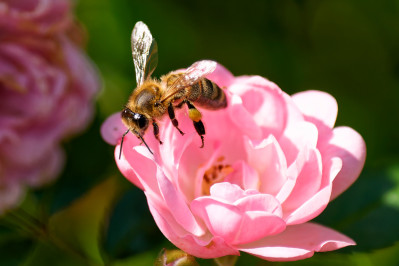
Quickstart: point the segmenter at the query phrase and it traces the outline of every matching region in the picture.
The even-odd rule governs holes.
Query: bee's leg
[[[181,135],[184,135],[184,133],[180,130],[178,126],[178,122],[176,118],[175,119],[174,106],[173,108],[172,103],[170,103],[168,107],[168,113],[169,117],[171,120],[174,127],[179,131]]]
[[[182,108],[182,107],[186,102],[186,100],[181,101],[179,104],[178,104],[175,106],[174,107],[178,109]]]
[[[160,142],[158,143],[162,144],[162,142],[159,138],[159,127],[156,121],[154,119],[152,124],[153,126],[153,131],[155,138]]]
[[[204,142],[205,128],[201,120],[202,116],[200,112],[195,107],[193,104],[186,100],[185,102],[187,103],[189,113],[189,117],[193,122],[195,128],[198,134],[201,138],[202,144],[200,148],[203,148],[204,146]]]

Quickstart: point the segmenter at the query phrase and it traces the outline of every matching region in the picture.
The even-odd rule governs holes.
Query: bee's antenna
[[[122,149],[124,138],[127,133],[129,133],[130,130],[128,129],[122,136],[120,148],[119,159],[121,158]],[[140,138],[140,139],[145,145],[151,154],[153,154],[153,153],[147,144],[144,140],[142,136],[139,134],[136,135]]]
[[[129,133],[130,130],[128,129],[122,136],[120,148],[119,159],[120,161],[121,156],[123,143],[125,135],[128,133]]]
[[[139,133],[138,135],[141,140],[145,145],[151,154],[153,154],[153,153],[143,138]]]

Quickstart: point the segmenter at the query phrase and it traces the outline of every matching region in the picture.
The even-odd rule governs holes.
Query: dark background
[[[84,134],[65,143],[68,159],[65,172],[55,184],[28,195],[47,217],[68,208],[96,185],[112,176],[117,184],[116,195],[101,222],[101,234],[95,235],[102,258],[112,265],[150,265],[162,247],[171,247],[158,230],[149,213],[143,193],[123,179],[117,170],[113,157],[113,148],[100,140],[99,127],[108,115],[121,110],[135,85],[135,75],[131,56],[130,35],[134,24],[141,19],[147,24],[158,43],[159,61],[155,76],[159,76],[175,69],[186,67],[201,59],[212,59],[222,64],[235,75],[261,75],[273,81],[289,94],[311,89],[326,91],[336,98],[339,106],[337,125],[348,125],[360,133],[367,144],[367,158],[363,173],[353,186],[330,205],[316,221],[344,233],[355,240],[359,245],[330,253],[317,254],[309,260],[286,264],[315,265],[397,265],[399,261],[399,135],[399,1],[388,0],[376,1],[368,0],[260,1],[182,1],[79,0],[76,4],[77,17],[87,30],[88,37],[87,52],[101,72],[104,87],[98,98],[97,115],[90,129]],[[7,243],[1,239],[0,260],[12,264],[28,259],[28,265],[34,265],[43,256],[35,241],[19,238]],[[266,265],[271,263],[243,254],[237,265]],[[200,260],[201,264],[212,265],[209,261]],[[68,214],[69,219],[78,219],[72,214]],[[93,198],[93,205],[99,199]]]

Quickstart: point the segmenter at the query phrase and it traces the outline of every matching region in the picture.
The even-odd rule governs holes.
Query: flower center
[[[211,166],[211,167],[206,170],[203,176],[202,189],[202,195],[210,195],[210,188],[213,184],[221,182],[225,179],[226,175],[227,176],[234,171],[233,167],[227,164],[223,164],[224,157],[220,157],[216,160],[216,164]]]

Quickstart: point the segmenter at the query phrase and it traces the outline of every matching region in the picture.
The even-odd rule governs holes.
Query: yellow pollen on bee
[[[205,172],[203,176],[202,189],[202,195],[210,195],[210,188],[213,184],[221,182],[223,182],[224,178],[234,171],[233,167],[229,165],[223,164],[212,165],[209,169],[208,168]],[[218,158],[217,162],[219,162],[224,159]]]
[[[189,109],[188,112],[189,117],[192,121],[197,122],[201,120],[202,116],[202,114],[196,109]]]

